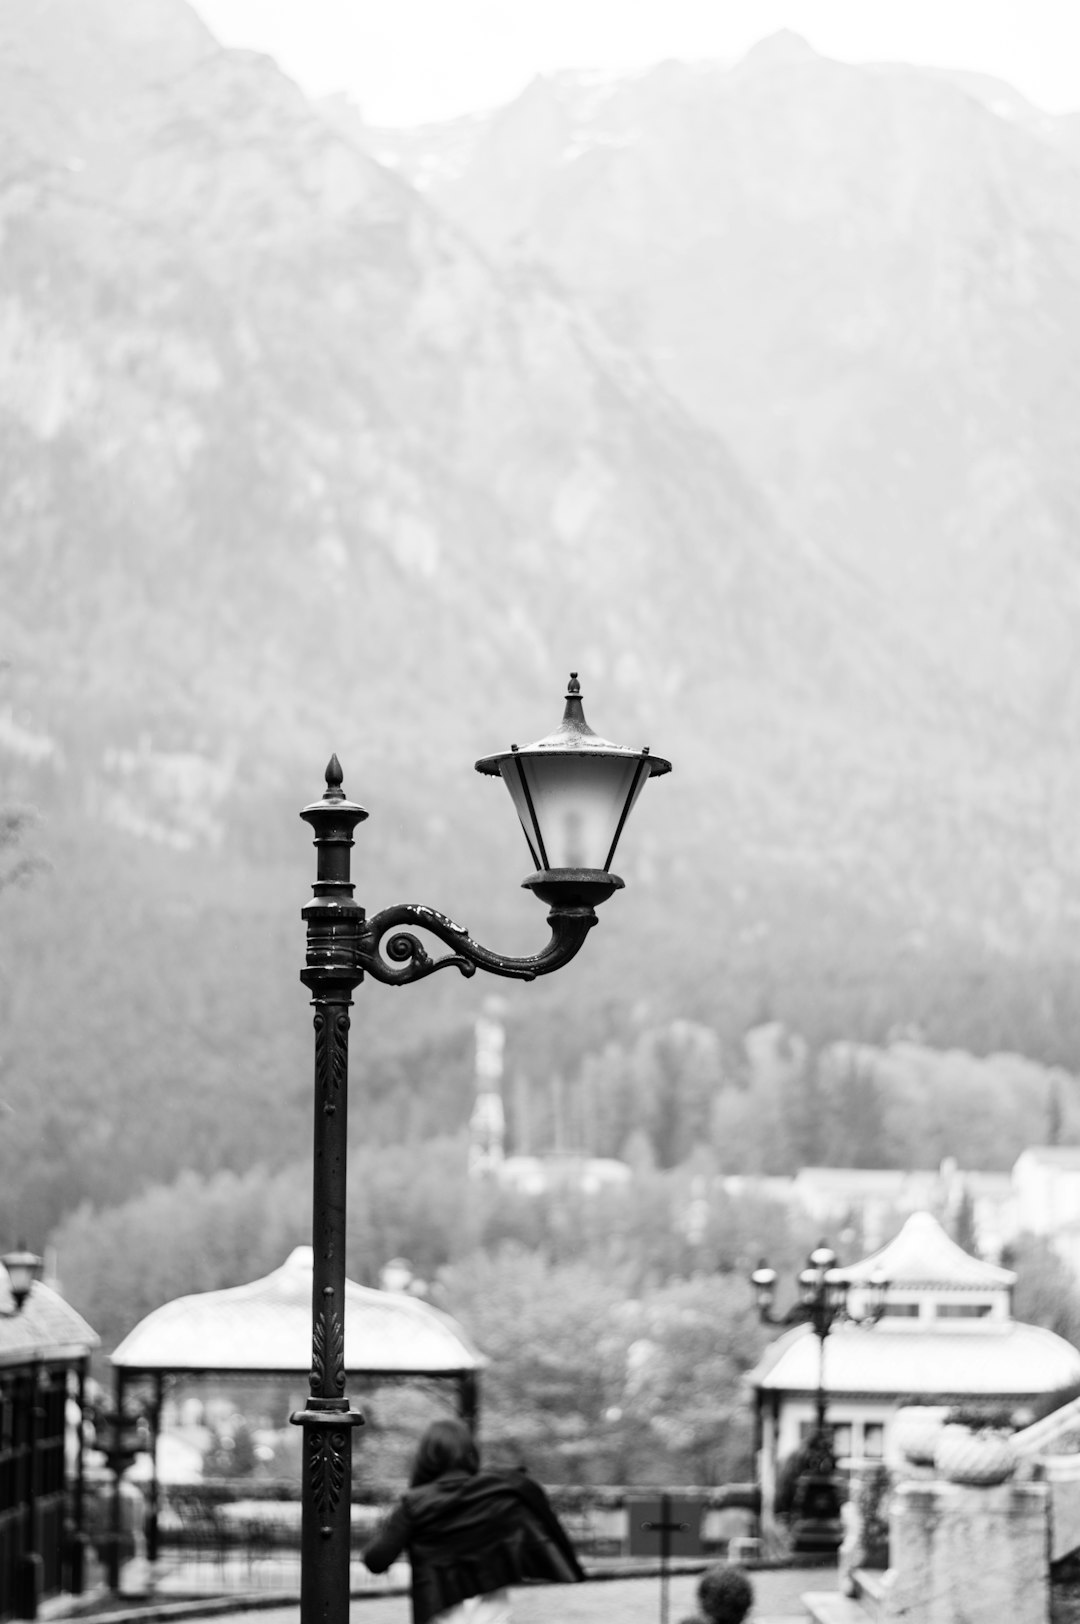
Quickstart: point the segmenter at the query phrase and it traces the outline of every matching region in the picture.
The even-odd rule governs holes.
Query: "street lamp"
[[[120,1398],[116,1408],[110,1410],[104,1405],[95,1407],[92,1413],[96,1448],[105,1458],[106,1466],[112,1477],[111,1519],[107,1542],[107,1583],[110,1591],[119,1595],[121,1575],[121,1551],[123,1536],[122,1501],[122,1480],[125,1473],[134,1463],[138,1454],[147,1447],[147,1419],[139,1410],[131,1411]],[[157,1552],[157,1500],[151,1505],[147,1533],[150,1558],[155,1559]]]
[[[828,1336],[838,1321],[864,1326],[876,1323],[883,1313],[889,1284],[883,1273],[876,1272],[862,1285],[863,1303],[859,1312],[853,1311],[848,1300],[849,1282],[837,1267],[837,1254],[823,1241],[809,1253],[806,1267],[798,1275],[799,1297],[782,1316],[773,1313],[777,1274],[763,1259],[750,1277],[761,1322],[776,1326],[810,1325],[819,1342],[815,1429],[805,1447],[805,1455],[794,1507],[796,1518],[812,1523],[833,1521],[839,1513],[839,1502],[832,1481],[836,1465],[831,1433],[828,1427],[825,1382],[825,1349]]]
[[[307,1404],[290,1419],[303,1428],[301,1579],[301,1624],[344,1624],[348,1618],[352,1429],[364,1423],[345,1395],[344,1307],[348,1041],[352,992],[366,974],[389,986],[407,985],[451,965],[468,977],[478,969],[526,982],[559,969],[575,956],[596,921],[595,908],[624,884],[610,869],[625,822],[647,779],[671,771],[667,760],[610,743],[593,732],[585,720],[578,677],[572,672],[560,727],[532,745],[511,748],[476,762],[476,770],[505,781],[522,825],[536,871],[522,883],[548,905],[549,942],[538,954],[512,959],[485,949],[445,915],[421,904],[394,904],[369,918],[353,897],[349,857],[354,829],[368,814],[343,794],[341,767],[335,755],[327,766],[325,795],[299,814],[313,827],[318,859],[312,900],[302,911],[307,924],[307,954],[301,980],[310,989],[315,1013],[312,1358]],[[452,949],[433,960],[417,937],[401,926],[420,927]]]
[[[27,1249],[23,1242],[16,1249],[0,1257],[0,1262],[6,1269],[14,1307],[0,1310],[3,1315],[10,1317],[21,1312],[33,1285],[41,1276],[43,1263],[41,1258]]]

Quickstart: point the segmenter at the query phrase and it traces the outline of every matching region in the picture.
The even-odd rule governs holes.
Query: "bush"
[[[944,1424],[965,1426],[974,1431],[1016,1431],[1016,1426],[1013,1409],[1006,1407],[969,1405],[956,1407],[949,1410],[944,1418]]]

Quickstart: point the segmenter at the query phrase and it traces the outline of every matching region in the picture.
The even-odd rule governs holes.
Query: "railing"
[[[299,1580],[300,1504],[295,1484],[222,1480],[162,1489],[157,1545],[160,1560],[157,1565],[163,1587],[293,1589]],[[639,1486],[556,1486],[549,1489],[550,1499],[587,1567],[602,1568],[611,1561],[628,1562],[630,1541],[628,1497],[649,1491]],[[664,1486],[667,1493],[698,1498],[703,1504],[703,1552],[706,1558],[726,1552],[729,1542],[755,1532],[757,1489],[746,1484],[721,1486]],[[355,1588],[360,1589],[401,1585],[407,1572],[404,1568],[381,1580],[369,1575],[359,1559],[359,1551],[397,1496],[388,1489],[374,1495],[360,1490],[352,1509]]]

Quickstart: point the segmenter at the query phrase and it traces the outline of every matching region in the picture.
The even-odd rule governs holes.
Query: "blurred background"
[[[674,1325],[704,1291],[725,1331],[731,1390],[760,1347],[742,1277],[759,1253],[800,1258],[820,1221],[775,1189],[738,1194],[725,1177],[792,1177],[803,1167],[1008,1172],[1026,1146],[1079,1144],[1080,670],[1080,58],[1071,21],[1050,7],[790,5],[547,6],[508,26],[505,6],[401,4],[375,19],[347,6],[213,0],[0,0],[0,1235],[27,1237],[109,1345],[168,1296],[251,1280],[308,1237],[311,1031],[299,975],[313,855],[297,809],[319,795],[331,751],[369,814],[353,855],[360,902],[426,901],[505,952],[534,951],[545,924],[520,882],[531,866],[502,791],[472,773],[475,758],[552,729],[571,668],[597,731],[672,758],[676,771],[644,795],[618,859],[626,883],[579,962],[548,985],[503,988],[505,1151],[618,1160],[632,1171],[634,1199],[516,1191],[468,1176],[477,1018],[490,989],[443,975],[401,994],[365,985],[354,1012],[350,1277],[371,1283],[399,1255],[494,1354],[512,1288],[555,1319],[580,1302],[578,1369],[606,1292]],[[711,1418],[661,1441],[676,1472],[730,1475],[735,1459]],[[855,1204],[835,1217],[851,1255],[889,1226]],[[1007,1223],[984,1233],[945,1178],[967,1244],[1000,1250]],[[1066,1330],[1067,1292],[1052,1287],[1039,1311]],[[581,1413],[624,1412],[599,1388]]]

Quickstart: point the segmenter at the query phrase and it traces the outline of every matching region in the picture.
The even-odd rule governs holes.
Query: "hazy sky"
[[[313,94],[348,89],[372,122],[414,122],[492,105],[514,96],[535,73],[564,67],[637,68],[668,57],[732,59],[741,55],[757,40],[781,27],[796,29],[823,53],[849,60],[899,60],[980,70],[1006,79],[1039,105],[1057,112],[1080,107],[1080,0],[377,0],[193,0],[222,42],[266,50]]]

